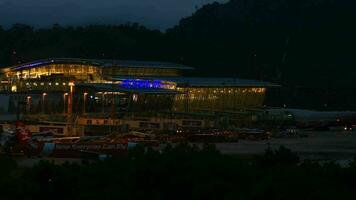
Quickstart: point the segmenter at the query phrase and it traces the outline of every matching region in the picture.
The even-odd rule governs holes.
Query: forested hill
[[[356,79],[353,78],[356,71],[355,45],[356,31],[354,24],[356,20],[356,1],[350,0],[233,0],[225,4],[216,3],[204,6],[190,17],[183,19],[178,26],[168,31],[170,37],[176,39],[181,54],[185,54],[185,61],[206,67],[213,71],[218,70],[227,74],[272,80],[286,84],[297,85],[320,86],[332,87],[339,86],[356,86]]]
[[[0,65],[4,66],[20,62],[24,62],[40,58],[57,57],[105,58],[122,59],[153,60],[170,61],[190,65],[199,69],[199,75],[233,76],[243,78],[251,78],[268,80],[286,85],[329,87],[356,87],[356,80],[354,76],[356,71],[355,46],[356,31],[354,24],[356,17],[355,7],[356,3],[352,0],[233,0],[224,4],[215,3],[204,6],[196,11],[192,16],[182,19],[178,26],[163,32],[148,29],[136,24],[117,26],[105,26],[99,25],[83,27],[63,27],[58,25],[45,29],[35,29],[29,26],[18,24],[9,29],[0,29]]]
[[[41,58],[56,57],[94,58],[113,59],[128,59],[151,60],[161,60],[166,56],[162,54],[163,50],[164,36],[160,31],[154,30],[150,30],[137,24],[130,24],[117,26],[99,25],[94,25],[83,27],[64,27],[57,24],[52,27],[45,29],[35,29],[30,26],[22,24],[16,24],[8,30],[0,29],[0,66],[9,65],[20,62],[26,62]],[[14,56],[14,50],[16,53]]]

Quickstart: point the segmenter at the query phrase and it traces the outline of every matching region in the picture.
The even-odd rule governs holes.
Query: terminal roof
[[[207,77],[202,78],[196,77],[146,77],[142,79],[158,80],[167,81],[176,83],[178,87],[279,87],[279,85],[268,82],[255,80],[242,79],[234,78],[229,78]],[[119,81],[120,80],[135,79],[135,77],[129,76],[118,76],[113,78],[113,80]]]
[[[54,64],[87,64],[102,67],[111,67],[134,68],[144,68],[167,69],[190,70],[194,69],[194,68],[179,64],[167,62],[140,61],[128,60],[118,60],[96,59],[90,59],[70,58],[52,58],[48,59],[37,60],[32,62],[21,64],[7,68],[6,70],[10,70],[15,71],[29,69],[39,66],[43,65]]]
[[[218,78],[212,77],[208,78],[208,77],[203,78],[191,77],[173,77],[168,80],[176,82],[178,86],[202,87],[278,87],[278,85],[263,81],[253,80],[244,79],[232,78]]]
[[[168,95],[172,95],[179,94],[179,92],[172,90],[160,88],[125,88],[118,84],[97,83],[83,83],[81,84],[76,84],[76,87],[82,87],[91,88],[97,91],[114,92],[128,93],[141,94],[153,94]]]

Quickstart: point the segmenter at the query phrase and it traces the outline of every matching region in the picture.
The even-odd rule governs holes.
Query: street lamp
[[[63,104],[64,111],[63,109],[65,115],[66,111],[66,98],[69,94],[68,93],[64,93],[63,97],[64,105]]]
[[[31,96],[27,96],[27,111],[30,112],[31,108],[32,101],[32,97]]]
[[[48,94],[47,93],[43,93],[42,96],[42,111],[44,115],[45,113],[45,101],[46,97]]]
[[[68,100],[68,115],[71,116],[72,114],[73,97],[75,83],[72,81],[68,84],[70,87],[70,94]]]
[[[101,102],[102,106],[101,104],[102,108],[102,113],[104,113],[104,104],[105,92],[102,92]]]
[[[83,95],[83,112],[84,116],[86,112],[86,98],[88,94],[86,91]]]

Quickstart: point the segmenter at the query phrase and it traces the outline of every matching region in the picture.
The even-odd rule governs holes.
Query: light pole
[[[75,85],[73,81],[71,81],[70,83],[69,81],[70,90],[70,94],[68,100],[68,115],[71,116],[72,114],[73,97],[74,89],[74,85]]]
[[[32,97],[31,96],[27,96],[27,112],[30,113],[31,111]]]
[[[42,111],[44,115],[45,113],[45,102],[47,94],[48,93],[43,93],[42,96]]]
[[[87,92],[84,92],[83,97],[83,113],[85,116],[86,112],[86,98],[88,94]]]
[[[103,114],[104,112],[104,102],[105,94],[106,93],[102,92],[101,105],[102,103],[101,108],[102,106],[101,110]]]
[[[64,110],[63,111],[65,115],[66,113],[66,98],[69,94],[68,93],[64,93],[63,98],[63,102],[64,100],[63,104],[63,108]]]

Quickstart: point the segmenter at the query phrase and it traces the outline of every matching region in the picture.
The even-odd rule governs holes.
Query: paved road
[[[217,144],[217,148],[223,153],[232,154],[263,154],[268,147],[275,149],[279,148],[280,146],[284,146],[290,149],[305,158],[318,159],[348,159],[353,158],[356,154],[356,132],[305,132],[310,136],[305,138],[274,138],[270,140],[266,141],[245,141],[243,140],[237,143],[223,143]]]

